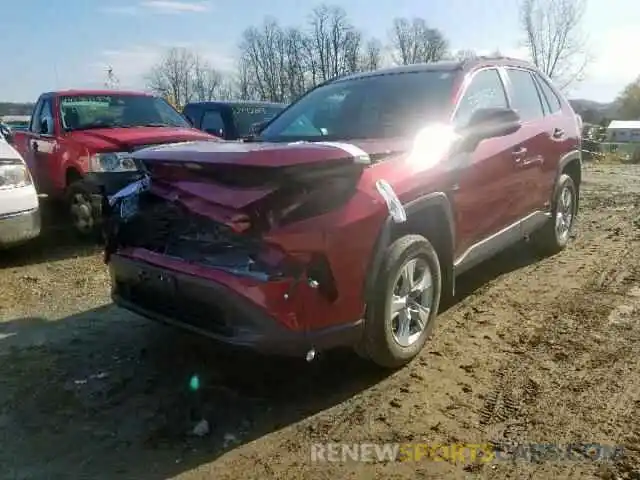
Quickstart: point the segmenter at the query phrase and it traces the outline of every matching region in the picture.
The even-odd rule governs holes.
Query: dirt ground
[[[51,225],[41,240],[0,257],[0,479],[182,479],[289,478],[298,479],[449,478],[640,479],[640,288],[640,166],[590,165],[585,168],[583,203],[574,241],[566,251],[552,258],[536,259],[524,243],[461,277],[457,302],[442,313],[433,338],[416,361],[394,374],[384,374],[343,351],[322,355],[315,361],[267,359],[245,354],[217,352],[209,342],[139,318],[109,305],[107,275],[98,247],[75,243],[60,225]],[[487,465],[439,462],[311,463],[311,444],[324,442],[355,443],[410,442],[476,443],[505,442],[598,442],[623,445],[625,454],[613,462],[576,461],[568,462],[495,462]],[[204,437],[189,436],[192,420],[206,417],[212,430]],[[190,375],[199,374],[202,387],[197,398],[186,388]]]

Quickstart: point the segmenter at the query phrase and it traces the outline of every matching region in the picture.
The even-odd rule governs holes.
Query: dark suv
[[[529,64],[510,59],[481,59],[406,66],[336,78],[311,90],[267,125],[251,143],[194,142],[147,149],[136,154],[147,176],[108,200],[112,213],[106,250],[112,281],[112,297],[117,304],[141,314],[234,345],[251,347],[260,351],[314,357],[317,350],[347,345],[382,366],[399,367],[418,355],[434,326],[441,297],[454,294],[455,276],[526,237],[550,255],[566,247],[578,208],[581,168],[579,123],[574,111],[550,80]]]
[[[183,114],[194,127],[226,140],[238,140],[250,136],[253,132],[253,126],[260,124],[265,124],[283,110],[287,106],[284,104],[267,102],[247,101],[211,101],[209,102],[195,102],[184,105]]]

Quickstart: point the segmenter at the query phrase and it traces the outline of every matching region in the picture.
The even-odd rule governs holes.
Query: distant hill
[[[4,102],[0,102],[0,116],[7,115],[30,115],[34,106],[34,103],[18,103]]]
[[[608,125],[609,121],[616,118],[618,107],[617,102],[605,103],[597,102],[585,99],[573,99],[569,101],[576,112],[582,117],[583,121],[587,123]]]

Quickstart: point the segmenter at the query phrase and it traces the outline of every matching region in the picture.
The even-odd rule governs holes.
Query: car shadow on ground
[[[41,202],[42,228],[40,236],[24,244],[5,250],[0,250],[0,269],[4,268],[19,267],[54,261],[74,257],[82,257],[97,254],[102,248],[95,239],[82,239],[75,233],[61,208],[44,198]]]
[[[4,371],[0,382],[0,423],[7,439],[0,453],[0,463],[12,478],[111,478],[164,479],[186,472],[214,460],[227,451],[336,405],[378,383],[390,374],[363,361],[350,352],[335,351],[321,355],[312,364],[300,359],[267,358],[244,352],[223,352],[209,341],[136,317],[112,305],[108,305],[54,322],[33,318],[0,323],[0,355]],[[536,260],[527,245],[519,245],[466,274],[458,283],[457,302],[499,276]],[[188,434],[200,419],[208,420],[210,432],[198,438]],[[194,374],[200,379],[200,387],[195,394],[188,386]]]

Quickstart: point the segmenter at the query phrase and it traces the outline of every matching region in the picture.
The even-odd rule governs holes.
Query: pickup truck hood
[[[80,143],[97,152],[102,151],[130,151],[142,146],[177,142],[194,141],[219,141],[215,137],[199,130],[188,128],[154,127],[139,127],[137,128],[110,128],[74,131],[68,134],[68,138]]]

